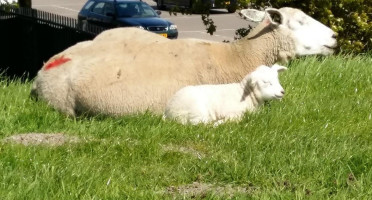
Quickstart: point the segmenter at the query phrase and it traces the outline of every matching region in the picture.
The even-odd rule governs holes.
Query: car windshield
[[[144,3],[140,2],[121,2],[117,4],[117,9],[118,17],[137,17],[141,18],[146,17],[158,17],[158,16],[154,10],[148,5]]]

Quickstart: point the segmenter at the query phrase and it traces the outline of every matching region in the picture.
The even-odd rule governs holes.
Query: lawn
[[[229,122],[216,127],[212,125],[185,126],[172,121],[163,121],[160,116],[148,112],[138,115],[124,116],[119,118],[95,117],[70,118],[50,108],[43,102],[30,99],[29,94],[32,81],[21,82],[17,80],[0,79],[0,139],[23,133],[61,133],[67,136],[79,138],[77,142],[66,143],[59,146],[14,144],[3,141],[0,145],[0,199],[192,199],[304,199],[368,199],[372,198],[372,58],[370,54],[359,56],[332,56],[324,58],[310,57],[294,60],[288,65],[289,69],[280,75],[281,82],[287,94],[281,101],[273,101],[260,108],[258,112],[251,114],[247,113],[241,122]]]

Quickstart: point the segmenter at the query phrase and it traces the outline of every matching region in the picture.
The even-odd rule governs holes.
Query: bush
[[[5,0],[2,2],[0,2],[0,9],[7,11],[9,11],[9,9],[13,8],[18,7],[18,4],[16,2],[12,1]]]
[[[298,8],[331,28],[338,33],[339,50],[343,52],[350,52],[357,53],[366,52],[372,49],[372,0],[334,0],[330,1],[320,0],[270,0],[272,1],[264,0],[257,0],[252,2],[254,7],[263,7],[268,6],[277,8],[286,7],[293,7]]]

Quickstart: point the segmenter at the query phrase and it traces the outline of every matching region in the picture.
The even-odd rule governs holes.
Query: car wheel
[[[87,31],[87,23],[89,23],[85,20],[78,20],[77,27],[79,29],[83,31]]]
[[[80,20],[78,20],[76,26],[76,28],[81,30],[82,28],[82,21]]]
[[[160,9],[165,9],[165,7],[163,1],[164,0],[157,0],[157,8]]]
[[[86,31],[87,31],[88,22],[86,20],[82,20],[81,23],[81,30]]]
[[[235,13],[237,9],[237,6],[235,5],[230,5],[227,9],[229,13]]]

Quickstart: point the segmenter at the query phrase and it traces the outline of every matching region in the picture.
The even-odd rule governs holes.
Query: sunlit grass
[[[76,119],[67,117],[51,108],[44,103],[31,100],[29,96],[31,82],[22,83],[16,80],[0,79],[0,138],[20,133],[64,133],[82,138],[82,142],[56,147],[0,144],[0,199],[172,199],[193,198],[189,196],[170,192],[166,188],[183,186],[196,182],[211,184],[222,187],[227,185],[246,188],[245,192],[237,192],[232,194],[211,190],[193,196],[197,198],[220,199],[232,198],[243,199],[265,199],[279,198],[288,199],[303,198],[368,199],[372,194],[372,59],[370,55],[356,57],[338,56],[323,58],[310,57],[293,61],[289,66],[289,70],[281,74],[281,82],[286,91],[286,95],[282,101],[273,101],[263,107],[257,113],[247,114],[241,122],[223,124],[216,128],[212,126],[185,126],[169,121],[162,121],[161,117],[148,113],[118,118],[109,118],[97,117]]]

